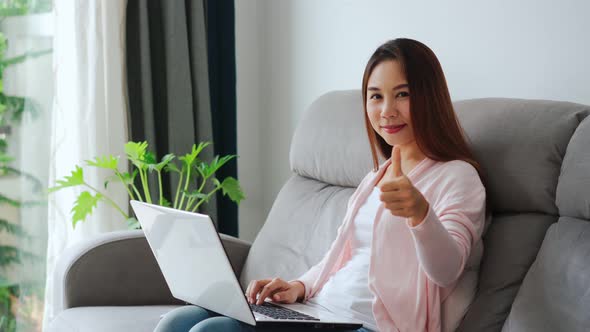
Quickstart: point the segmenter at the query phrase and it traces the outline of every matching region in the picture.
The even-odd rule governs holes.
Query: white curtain
[[[76,165],[85,165],[85,160],[104,155],[124,156],[124,144],[127,140],[126,102],[125,37],[125,15],[126,1],[112,0],[54,0],[54,62],[53,69],[55,89],[50,140],[49,187],[54,186],[57,180],[69,175]],[[73,230],[70,211],[80,190],[68,188],[49,195],[47,269],[44,326],[56,316],[55,307],[57,294],[53,293],[53,273],[55,264],[64,250],[80,241],[102,233],[126,228],[125,220],[116,210],[101,202],[87,220],[79,223]],[[108,186],[108,195],[127,213],[128,200],[125,189],[119,184],[114,183]],[[104,190],[103,181],[109,173],[85,166],[84,179],[96,188]],[[122,157],[118,168],[126,172],[127,164]]]

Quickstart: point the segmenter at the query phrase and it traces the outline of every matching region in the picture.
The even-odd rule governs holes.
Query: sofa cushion
[[[557,188],[557,204],[560,216],[565,216],[590,220],[590,117],[586,117],[582,122],[573,135],[569,144],[565,155]]]
[[[349,187],[357,187],[363,178],[372,168],[372,160],[369,142],[364,123],[364,113],[362,105],[362,96],[360,90],[348,90],[331,92],[321,96],[314,102],[304,114],[296,129],[291,143],[290,156],[291,169],[294,173],[334,185]]]
[[[495,215],[484,238],[484,252],[480,270],[478,291],[475,299],[458,330],[463,332],[478,331],[499,331],[509,313],[511,305],[528,270],[535,258],[548,228],[553,223],[557,221],[557,217],[540,214],[511,214],[507,215]]]
[[[590,107],[572,103],[552,101],[488,98],[454,102],[455,109],[468,136],[477,158],[481,163],[487,177],[486,190],[493,204],[494,213],[527,212],[536,212],[557,215],[557,208],[555,202],[557,185],[563,158],[570,139],[582,119],[590,113]]]
[[[102,332],[106,331],[113,332],[140,332],[153,331],[162,315],[179,306],[174,305],[156,305],[152,306],[113,306],[81,307],[73,308],[63,311],[50,322],[47,332]]]
[[[590,222],[583,220],[564,217],[550,227],[536,260],[528,272],[515,300],[511,311],[502,331],[507,332],[536,331],[590,331],[590,317],[589,313],[590,301]]]
[[[279,193],[268,216],[267,220],[250,249],[249,255],[244,266],[240,280],[242,286],[246,287],[251,280],[279,276],[287,280],[298,277],[321,259],[330,246],[336,235],[336,231],[345,216],[347,203],[355,189],[329,185],[316,180],[295,175],[288,180]]]

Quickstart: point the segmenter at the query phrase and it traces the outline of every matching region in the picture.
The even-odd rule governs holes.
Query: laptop
[[[362,323],[355,319],[338,316],[321,306],[313,303],[300,303],[286,304],[274,303],[268,299],[261,305],[249,304],[233,270],[220,238],[209,215],[188,212],[147,203],[131,200],[131,205],[145,234],[147,240],[173,296],[178,299],[204,308],[254,326],[294,327],[342,329],[357,329],[362,327]]]

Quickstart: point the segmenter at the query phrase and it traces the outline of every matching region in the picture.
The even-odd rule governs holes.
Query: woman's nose
[[[385,100],[382,105],[381,116],[385,118],[393,117],[397,117],[399,114],[395,102]]]

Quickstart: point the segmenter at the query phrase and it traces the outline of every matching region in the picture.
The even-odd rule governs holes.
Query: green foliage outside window
[[[24,208],[46,204],[43,194],[43,184],[34,176],[18,169],[11,164],[16,159],[8,154],[9,140],[12,128],[20,123],[25,113],[31,114],[33,119],[39,114],[40,108],[36,102],[30,98],[5,94],[3,80],[4,72],[7,67],[22,63],[30,58],[34,58],[48,54],[51,50],[45,50],[29,52],[12,57],[6,59],[6,53],[9,43],[5,35],[0,31],[0,178],[19,177],[33,184],[33,191],[41,198],[33,201],[22,201],[11,196],[11,192],[0,191],[0,205],[16,208]],[[43,285],[33,282],[9,280],[4,276],[7,269],[27,262],[42,263],[43,258],[16,246],[0,243],[0,331],[7,332],[15,332],[17,327],[17,317],[19,317],[18,325],[20,331],[40,331],[40,322],[42,311]],[[0,23],[8,16],[21,16],[38,13],[48,12],[52,10],[52,0],[2,0],[0,4]],[[0,215],[0,234],[9,234],[17,238],[19,243],[35,240],[18,224],[10,221]]]

